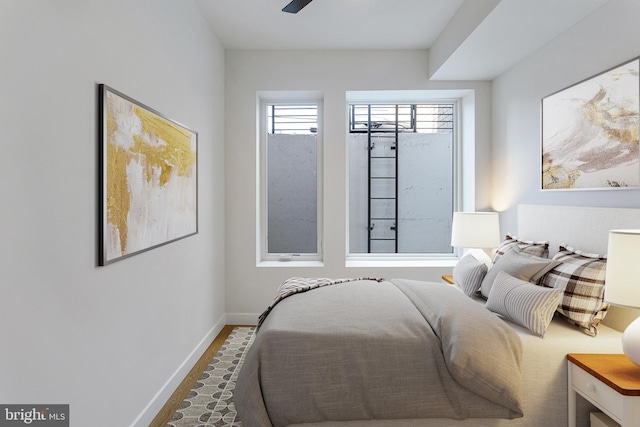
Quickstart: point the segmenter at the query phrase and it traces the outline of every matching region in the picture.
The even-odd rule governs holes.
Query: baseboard
[[[210,345],[223,328],[227,323],[224,315],[211,329],[167,381],[134,421],[130,427],[147,427],[151,423],[173,393]]]
[[[231,325],[256,325],[258,320],[259,314],[251,313],[226,313],[226,324]]]

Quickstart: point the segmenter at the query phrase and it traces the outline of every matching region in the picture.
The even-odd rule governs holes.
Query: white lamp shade
[[[472,248],[480,248],[484,249],[491,248],[497,248],[500,244],[499,217],[498,212],[454,212],[453,219],[451,245],[455,247]]]
[[[640,307],[640,230],[611,230],[609,233],[605,287],[605,301],[612,304],[627,307],[635,308]]]

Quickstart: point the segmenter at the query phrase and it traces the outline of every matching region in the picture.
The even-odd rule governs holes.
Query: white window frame
[[[323,266],[323,191],[323,105],[322,94],[315,92],[263,92],[258,94],[258,114],[257,121],[258,125],[257,148],[257,204],[258,208],[256,225],[257,233],[256,239],[257,243],[256,254],[258,267],[281,267],[292,266],[296,267],[309,266]],[[317,254],[273,253],[268,253],[268,199],[267,176],[268,169],[267,158],[267,106],[272,104],[281,105],[295,105],[312,104],[317,105],[317,174],[316,178],[317,192],[317,211],[316,215],[317,225]]]
[[[470,109],[470,116],[475,114],[473,105],[465,105],[463,98],[474,91],[460,90],[419,90],[417,91],[380,91],[348,92],[345,106],[347,134],[345,140],[348,136],[350,119],[348,113],[350,104],[432,104],[449,103],[454,104],[453,157],[453,212],[463,210],[472,206],[476,191],[470,187],[463,176],[463,169],[468,169],[473,156],[465,160],[462,155],[473,154],[474,150],[468,150],[464,147],[465,131],[462,125],[469,126],[469,118],[473,122],[474,118],[470,117],[464,118],[462,112]],[[350,207],[349,202],[349,151],[347,146],[346,203],[346,208],[345,267],[424,267],[435,266],[442,267],[455,265],[461,254],[460,248],[453,248],[453,253],[400,253],[396,254],[360,253],[350,253],[349,230]],[[474,167],[471,176],[476,172]],[[466,135],[467,140],[473,139]]]

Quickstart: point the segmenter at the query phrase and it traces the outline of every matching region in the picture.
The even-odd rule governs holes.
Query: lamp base
[[[479,261],[484,263],[489,268],[491,268],[492,264],[492,256],[491,256],[489,251],[487,250],[477,248],[473,248],[468,250],[469,253],[474,256],[475,259]]]
[[[625,330],[622,340],[623,350],[626,356],[636,365],[640,366],[640,317],[633,321]]]

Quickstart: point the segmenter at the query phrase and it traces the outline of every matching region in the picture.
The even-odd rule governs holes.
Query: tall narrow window
[[[264,212],[266,219],[264,226],[266,233],[263,237],[267,242],[263,246],[263,260],[302,259],[319,259],[319,227],[318,214],[319,210],[318,173],[319,160],[318,127],[318,103],[308,104],[267,104],[265,106],[266,131],[264,149],[265,189],[266,208]]]
[[[350,104],[349,109],[349,251],[350,255],[367,254],[426,254],[430,256],[450,255],[454,252],[450,244],[451,222],[456,199],[454,183],[455,157],[455,101],[417,104]]]

